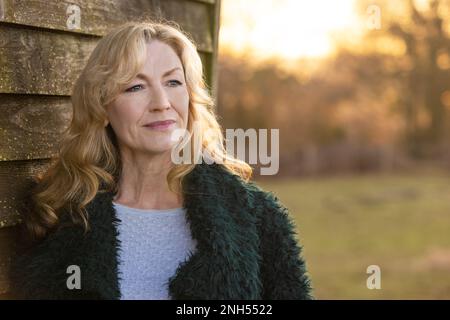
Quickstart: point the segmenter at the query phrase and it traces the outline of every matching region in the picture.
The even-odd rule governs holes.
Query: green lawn
[[[443,173],[418,173],[414,174],[349,176],[321,178],[308,178],[273,181],[256,181],[263,189],[273,191],[288,209],[296,222],[300,240],[304,248],[304,254],[312,281],[316,298],[323,299],[450,299],[450,175]],[[366,283],[368,275],[365,271],[369,265],[378,265],[381,269],[381,289],[367,290]]]

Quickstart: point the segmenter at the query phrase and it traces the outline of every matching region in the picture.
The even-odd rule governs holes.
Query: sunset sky
[[[222,0],[220,38],[220,47],[230,49],[236,52],[243,52],[254,51],[257,56],[264,57],[276,56],[288,59],[295,59],[301,57],[320,57],[325,56],[333,52],[334,36],[341,34],[348,36],[357,35],[361,28],[361,22],[355,12],[354,0],[317,0],[313,1],[297,0]]]

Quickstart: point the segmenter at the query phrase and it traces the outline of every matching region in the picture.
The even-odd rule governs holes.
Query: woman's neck
[[[118,185],[118,191],[113,200],[116,203],[122,204],[130,207],[144,209],[165,209],[178,208],[182,206],[182,196],[170,190],[167,181],[167,175],[172,167],[172,163],[163,157],[150,158],[134,161],[126,160],[122,162],[122,170]]]

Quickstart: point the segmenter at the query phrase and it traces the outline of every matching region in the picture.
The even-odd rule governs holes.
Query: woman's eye
[[[140,90],[144,87],[143,86],[142,84],[137,84],[139,85],[135,85],[127,89],[126,88],[126,92],[135,92]],[[178,86],[182,84],[180,81],[176,80],[172,80],[168,81],[170,87],[173,87]]]
[[[169,82],[170,86],[177,86],[182,84],[180,81],[176,80],[170,80]]]
[[[141,87],[142,89],[142,85],[140,84],[138,85],[136,85],[131,87],[126,90],[128,92],[133,92],[138,91]]]

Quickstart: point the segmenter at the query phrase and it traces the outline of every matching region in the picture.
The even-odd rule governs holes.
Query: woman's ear
[[[106,127],[109,123],[108,119],[106,119],[104,123],[104,127]]]

